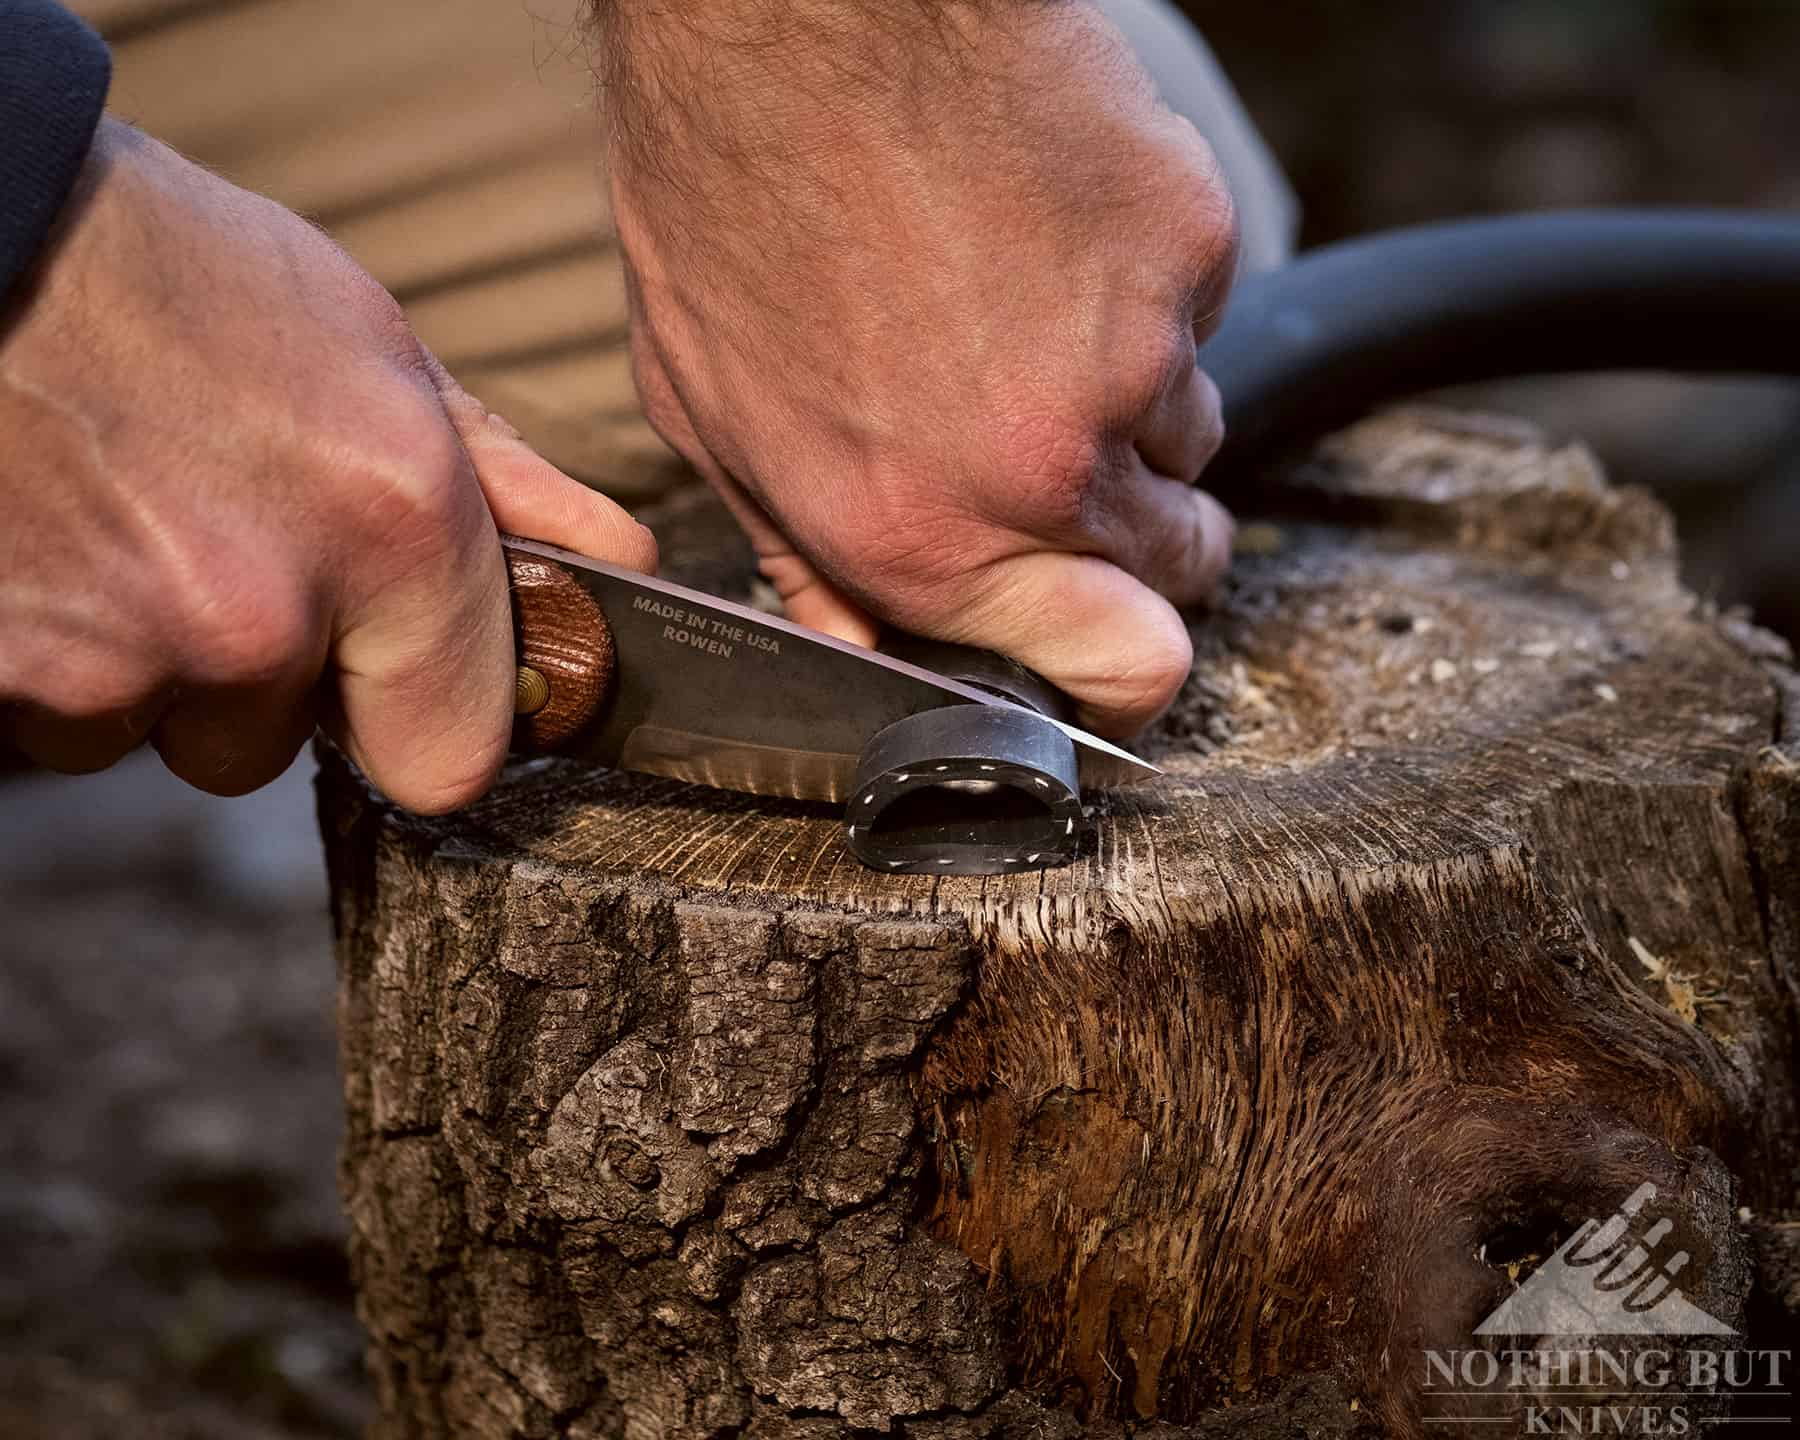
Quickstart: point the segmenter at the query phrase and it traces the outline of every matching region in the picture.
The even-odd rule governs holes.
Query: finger
[[[870,615],[797,551],[768,511],[718,463],[700,440],[658,354],[640,323],[633,330],[633,374],[647,416],[661,437],[704,478],[740,524],[758,557],[759,569],[781,597],[785,614],[798,623],[851,643],[871,647],[876,643],[880,628]]]
[[[1131,436],[1136,449],[1150,469],[1164,477],[1192,484],[1219,450],[1224,434],[1220,393],[1211,378],[1198,368],[1191,345],[1184,344],[1163,394],[1139,419]]]
[[[194,787],[221,796],[240,796],[268,784],[284,773],[313,733],[316,717],[305,685],[287,685],[244,692],[191,693],[165,711],[152,733],[152,742],[170,772]]]
[[[797,623],[855,644],[873,648],[879,635],[879,624],[796,548],[761,504],[710,458],[701,472],[739,523],[757,554],[759,571],[773,585],[782,601],[785,614]]]
[[[416,444],[423,476],[420,488],[430,496],[398,549],[407,557],[405,567],[352,597],[339,617],[333,657],[339,678],[324,727],[385,795],[402,807],[423,814],[443,813],[468,804],[489,788],[499,773],[511,737],[516,668],[507,578],[498,537],[468,456],[445,418],[442,436]]]
[[[752,495],[709,458],[700,471],[743,529],[757,555],[759,571],[777,591],[788,619],[856,645],[874,647],[880,632],[880,624],[793,546],[776,522]]]
[[[158,695],[135,705],[106,710],[102,713],[78,716],[61,715],[41,706],[26,703],[18,705],[11,715],[9,729],[13,746],[37,765],[63,774],[90,774],[109,768],[146,741],[167,702],[167,695]]]
[[[1079,724],[1103,736],[1124,737],[1137,733],[1167,707],[1184,683],[1192,664],[1192,645],[1185,625],[1169,601],[1121,569],[1097,557],[1039,552],[996,562],[972,586],[973,601],[951,624],[933,629],[947,638],[999,651],[1031,667],[1077,702]]]
[[[1138,464],[1107,488],[1103,504],[1093,508],[1090,519],[1098,554],[1123,569],[1176,605],[1197,604],[1212,597],[1230,564],[1235,525],[1228,512],[1211,495],[1184,482],[1165,478]]]
[[[469,394],[431,357],[432,377],[475,472],[492,517],[501,531],[551,544],[646,573],[655,573],[658,546],[651,532],[614,501],[563,472],[533,450],[516,429]]]
[[[1191,347],[1184,343],[1150,402],[1134,401],[1122,431],[1131,443],[1108,447],[1105,459],[1085,477],[1078,512],[1072,516],[1064,509],[1039,514],[1015,506],[1006,515],[1019,537],[1030,537],[1038,547],[1095,555],[1116,565],[1179,606],[1208,599],[1228,567],[1235,528],[1227,512],[1211,497],[1191,487],[1218,448],[1223,435],[1218,388],[1196,365]]]
[[[781,597],[786,615],[796,623],[863,647],[874,648],[879,638],[880,626],[867,612],[796,551],[790,550],[760,557],[759,568]]]

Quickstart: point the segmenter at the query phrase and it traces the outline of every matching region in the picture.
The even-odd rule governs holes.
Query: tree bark
[[[1093,838],[1072,868],[989,880],[874,875],[850,859],[831,811],[548,761],[518,767],[484,803],[432,822],[389,810],[338,757],[326,755],[320,796],[335,893],[348,1132],[342,1172],[383,1437],[446,1436],[997,1436],[1432,1433],[1423,1351],[1457,1346],[1557,1242],[1649,1181],[1674,1217],[1686,1298],[1755,1339],[1792,1320],[1800,1120],[1794,1092],[1800,993],[1800,690],[1780,642],[1682,590],[1666,513],[1644,494],[1608,487],[1588,454],[1501,422],[1408,411],[1367,420],[1268,482],[1224,604],[1191,620],[1199,659],[1182,700],[1140,747],[1169,773],[1148,789],[1093,797]],[[748,587],[749,560],[712,504],[684,491],[652,513],[672,574],[726,594]]]

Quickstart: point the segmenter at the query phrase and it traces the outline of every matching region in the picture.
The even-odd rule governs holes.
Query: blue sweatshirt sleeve
[[[0,0],[0,300],[4,300],[38,255],[79,174],[101,117],[111,74],[110,53],[101,38],[79,18],[52,0]]]

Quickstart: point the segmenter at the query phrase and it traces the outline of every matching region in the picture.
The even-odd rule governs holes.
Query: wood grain
[[[302,127],[343,104],[364,108],[437,87],[452,76],[466,84],[502,73],[524,97],[544,74],[563,74],[538,62],[570,53],[577,0],[539,0],[529,8],[502,0],[401,0],[372,5],[360,0],[267,0],[261,3],[200,12],[187,22],[155,28],[125,41],[116,51],[113,103],[170,143],[232,165],[253,156],[258,145]]]
[[[332,227],[439,190],[473,182],[515,166],[535,166],[554,155],[590,157],[596,148],[592,107],[586,96],[546,96],[515,61],[490,73],[434,75],[414,93],[370,95],[339,104],[283,132],[259,138],[254,148],[227,161],[197,150],[197,156],[226,171],[230,177]],[[452,225],[469,219],[466,212],[451,219]]]
[[[623,278],[615,256],[599,252],[523,266],[514,272],[478,280],[420,298],[407,308],[418,336],[455,371],[476,370],[552,356],[567,356],[623,345],[627,314]]]
[[[514,643],[519,665],[536,673],[548,686],[547,698],[515,719],[512,749],[523,754],[552,754],[579,738],[599,717],[617,679],[616,649],[606,616],[590,593],[561,566],[509,548],[506,552],[513,615]]]
[[[1155,1421],[1157,1436],[1461,1433],[1430,1423],[1420,1348],[1457,1345],[1555,1238],[1650,1179],[1677,1215],[1687,1297],[1754,1336],[1750,1231],[1735,1212],[1778,1218],[1800,1205],[1794,1039],[1800,983],[1800,687],[1779,644],[1681,589],[1667,515],[1645,495],[1609,487],[1586,452],[1499,422],[1416,412],[1373,418],[1265,485],[1263,531],[1217,612],[1189,617],[1199,660],[1179,704],[1144,742],[1166,779],[1094,801],[1094,842],[1070,869],[982,880],[876,876],[852,861],[831,812],[556,763],[521,770],[464,816],[424,823],[385,810],[335,761],[325,787],[341,944],[350,1135],[345,1169],[386,1435],[603,1433],[957,1436],[1110,1435]],[[651,513],[676,576],[729,590],[716,513],[685,494]],[[1480,1401],[1510,1425],[1516,1394]]]
[[[346,218],[332,228],[336,239],[405,303],[421,291],[520,270],[536,258],[561,259],[573,252],[594,253],[609,225],[598,172],[598,146],[592,142],[561,154],[557,146],[542,160],[527,159],[429,189],[424,194]]]

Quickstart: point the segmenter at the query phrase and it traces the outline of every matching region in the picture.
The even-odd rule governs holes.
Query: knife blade
[[[546,692],[584,687],[577,726],[556,726],[550,749],[603,765],[762,795],[843,803],[850,798],[860,755],[871,738],[892,723],[940,707],[972,704],[1038,713],[994,693],[906,661],[842,641],[761,611],[536,541],[504,535],[518,601],[527,564],[551,602],[519,606],[521,662],[531,669],[553,671]],[[1162,773],[1157,767],[1060,719],[1048,717],[1075,744],[1082,786],[1105,788],[1140,783]],[[592,605],[566,591],[570,580]]]

